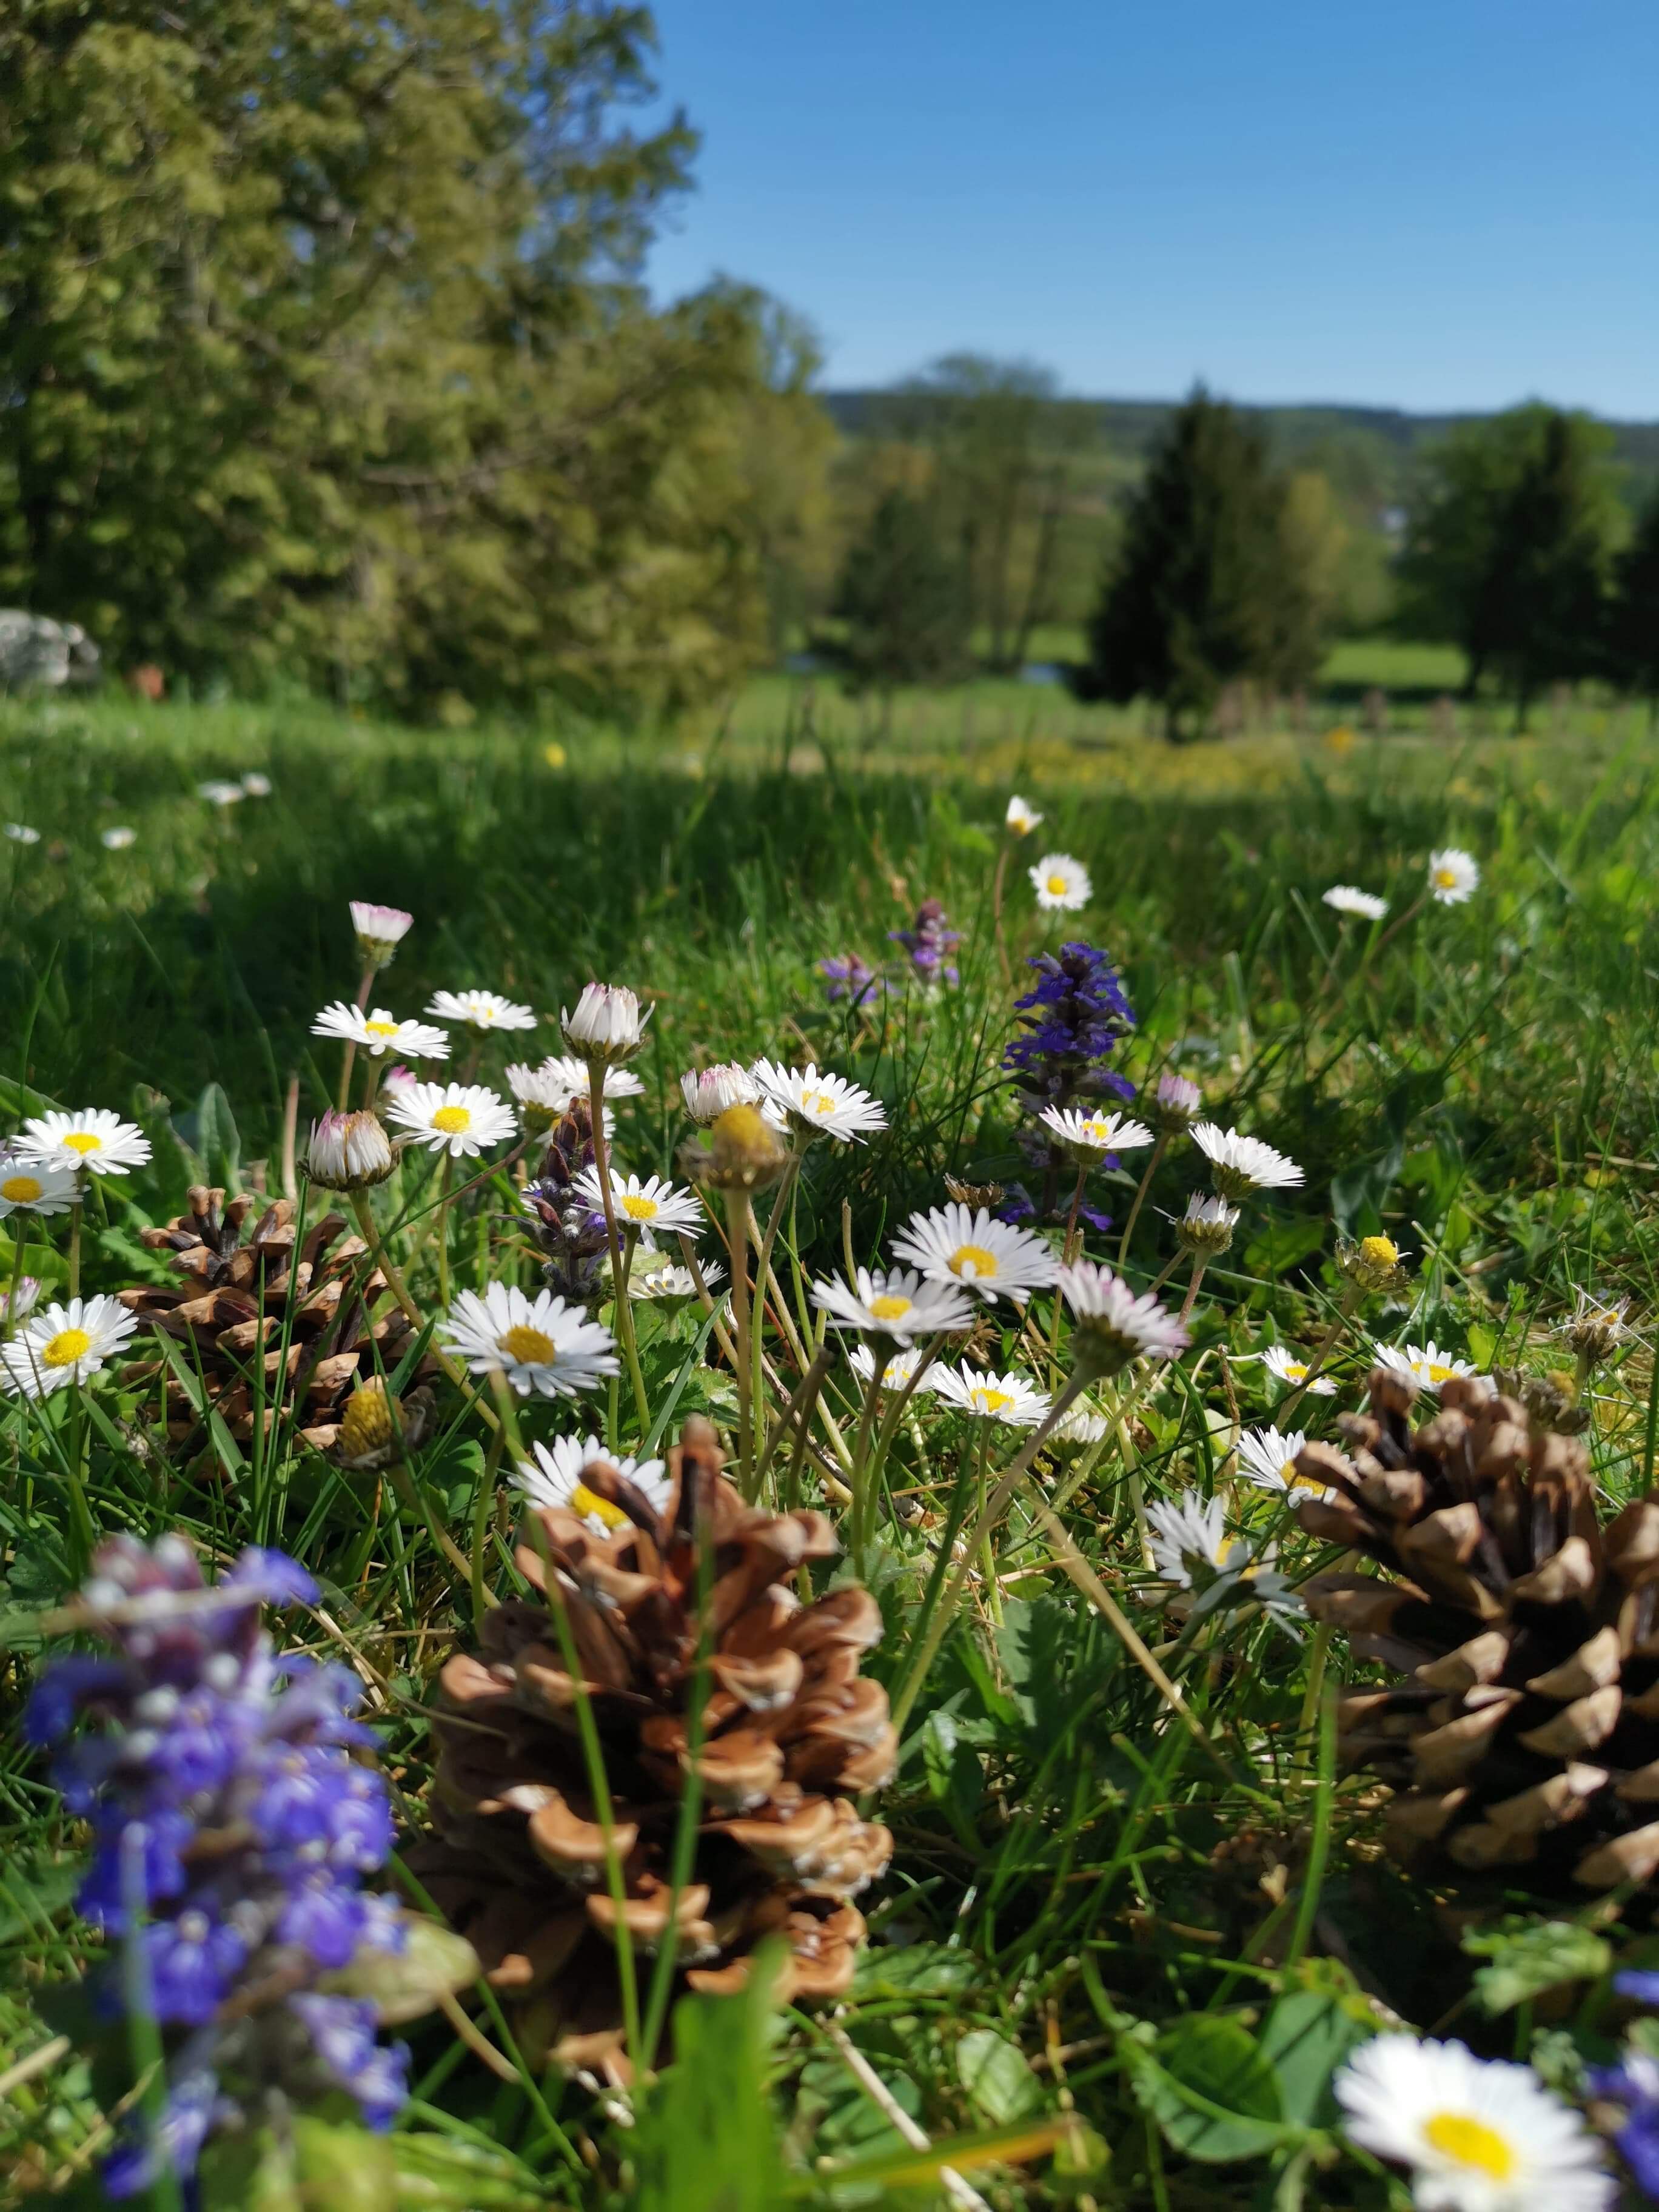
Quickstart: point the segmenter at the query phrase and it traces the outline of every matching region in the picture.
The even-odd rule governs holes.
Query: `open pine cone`
[[[253,1430],[252,1359],[257,1346],[265,1342],[263,1389],[265,1421],[293,1413],[306,1441],[322,1449],[335,1442],[344,1403],[357,1382],[377,1370],[395,1369],[407,1344],[410,1325],[394,1303],[375,1317],[388,1287],[378,1269],[365,1274],[360,1265],[367,1249],[337,1213],[310,1224],[296,1256],[295,1206],[286,1199],[269,1202],[196,1185],[189,1192],[191,1212],[140,1234],[150,1249],[171,1252],[182,1281],[176,1286],[136,1285],[118,1293],[125,1307],[185,1345],[187,1360],[204,1379],[210,1404],[238,1442],[250,1441]],[[205,1438],[201,1418],[179,1380],[169,1371],[167,1391],[168,1438],[187,1450]]]
[[[1332,1572],[1304,1586],[1310,1612],[1347,1632],[1355,1656],[1381,1661],[1409,1677],[1401,1686],[1352,1692],[1339,1709],[1340,1752],[1346,1767],[1373,1770],[1395,1790],[1384,1816],[1396,1856],[1443,1870],[1488,1870],[1534,1888],[1601,1889],[1650,1879],[1659,1869],[1659,1498],[1644,1496],[1605,1522],[1597,1512],[1585,1445],[1558,1433],[1531,1433],[1526,1407],[1473,1380],[1447,1381],[1437,1413],[1412,1433],[1413,1385],[1382,1369],[1370,1377],[1370,1414],[1343,1420],[1352,1464],[1327,1445],[1310,1444],[1297,1458],[1298,1474],[1336,1495],[1300,1504],[1299,1521],[1311,1534],[1370,1554],[1400,1579]]]
[[[708,1422],[691,1419],[670,1460],[673,1485],[660,1519],[637,1490],[604,1463],[585,1469],[583,1486],[608,1505],[606,1534],[564,1508],[531,1508],[516,1563],[530,1583],[565,1607],[603,1747],[633,1948],[650,1956],[672,1940],[690,1986],[710,1991],[741,1987],[755,1947],[776,1934],[790,1947],[785,1996],[835,1996],[848,1986],[865,1922],[849,1900],[886,1866],[891,1838],[836,1792],[878,1788],[890,1776],[897,1745],[884,1689],[859,1674],[860,1655],[882,1632],[878,1608],[863,1589],[846,1585],[805,1606],[787,1586],[793,1570],[837,1548],[827,1521],[810,1510],[780,1516],[749,1508],[720,1475],[720,1455]],[[456,1655],[444,1667],[434,1806],[439,1835],[408,1854],[408,1863],[519,2009],[514,2029],[537,2063],[549,2051],[566,2063],[621,2063],[614,1902],[557,1629],[546,1604],[512,1600],[489,1613],[480,1656]],[[694,1863],[670,1931],[671,1859],[689,1765],[688,1711],[698,1641],[698,1571],[693,1527],[707,1531],[711,1677],[696,1765],[703,1793]]]

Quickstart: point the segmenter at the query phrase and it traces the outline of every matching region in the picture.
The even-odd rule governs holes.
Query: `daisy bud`
[[[1367,1295],[1397,1291],[1408,1281],[1403,1255],[1392,1239],[1380,1233],[1358,1240],[1339,1239],[1336,1258],[1339,1269]]]
[[[1189,1200],[1187,1208],[1176,1228],[1177,1239],[1183,1250],[1208,1260],[1225,1252],[1231,1244],[1240,1211],[1218,1195],[1194,1194]]]
[[[945,1178],[945,1188],[951,1199],[975,1211],[982,1209],[993,1212],[1002,1205],[1006,1196],[1006,1187],[1000,1182],[970,1183],[946,1175]]]
[[[681,1170],[696,1182],[721,1190],[753,1190],[769,1187],[780,1179],[791,1154],[780,1133],[753,1103],[738,1103],[727,1108],[714,1121],[706,1139],[683,1147],[680,1158]]]
[[[401,1457],[405,1448],[419,1443],[430,1424],[431,1395],[422,1389],[405,1402],[388,1392],[383,1378],[374,1376],[362,1384],[346,1401],[332,1452],[341,1467],[349,1471],[375,1471]]]
[[[413,925],[413,915],[400,909],[364,901],[351,901],[349,908],[359,951],[367,963],[378,969],[390,963],[401,940]]]
[[[1627,1320],[1629,1301],[1622,1297],[1613,1301],[1595,1297],[1582,1289],[1577,1294],[1577,1310],[1559,1331],[1586,1370],[1604,1363],[1634,1335]]]
[[[574,1011],[561,1011],[561,1024],[565,1041],[588,1065],[624,1061],[639,1050],[649,1008],[642,1015],[637,996],[630,988],[594,982],[585,986]]]
[[[746,1067],[736,1063],[721,1063],[706,1069],[687,1071],[679,1080],[687,1114],[700,1125],[710,1124],[733,1105],[756,1103],[760,1089]]]
[[[305,1170],[312,1183],[331,1190],[350,1191],[371,1187],[386,1180],[392,1171],[394,1158],[387,1135],[376,1116],[369,1111],[341,1112],[331,1110],[313,1125]]]
[[[1203,1100],[1200,1086],[1188,1079],[1170,1072],[1159,1078],[1152,1103],[1153,1116],[1159,1129],[1170,1135],[1184,1132],[1199,1111]]]

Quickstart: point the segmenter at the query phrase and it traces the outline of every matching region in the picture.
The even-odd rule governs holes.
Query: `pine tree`
[[[1612,674],[1621,685],[1646,700],[1659,714],[1659,491],[1656,491],[1638,518],[1634,534],[1618,560],[1608,627],[1609,655]]]
[[[834,608],[848,624],[842,655],[851,688],[889,692],[899,684],[948,680],[966,673],[969,662],[970,607],[963,571],[941,541],[930,504],[900,489],[892,489],[880,500],[865,532],[847,556]]]

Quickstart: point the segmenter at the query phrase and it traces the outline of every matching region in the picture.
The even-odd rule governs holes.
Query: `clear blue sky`
[[[948,350],[966,348],[1042,362],[1075,393],[1168,397],[1199,377],[1243,400],[1337,399],[1431,409],[1488,409],[1534,394],[1627,417],[1659,416],[1659,0],[658,0],[663,90],[705,133],[696,194],[672,216],[648,270],[659,295],[690,290],[716,270],[757,281],[806,313],[823,335],[829,385],[884,383]]]

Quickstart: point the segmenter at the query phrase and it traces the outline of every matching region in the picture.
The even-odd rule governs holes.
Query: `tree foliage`
[[[1642,511],[1631,539],[1618,559],[1608,628],[1611,666],[1616,679],[1632,692],[1659,705],[1659,491],[1656,491]]]
[[[842,571],[834,609],[848,625],[842,653],[853,689],[887,690],[902,683],[946,680],[966,673],[969,664],[971,611],[966,577],[942,536],[929,503],[897,487],[884,495],[863,536],[850,549]]]

